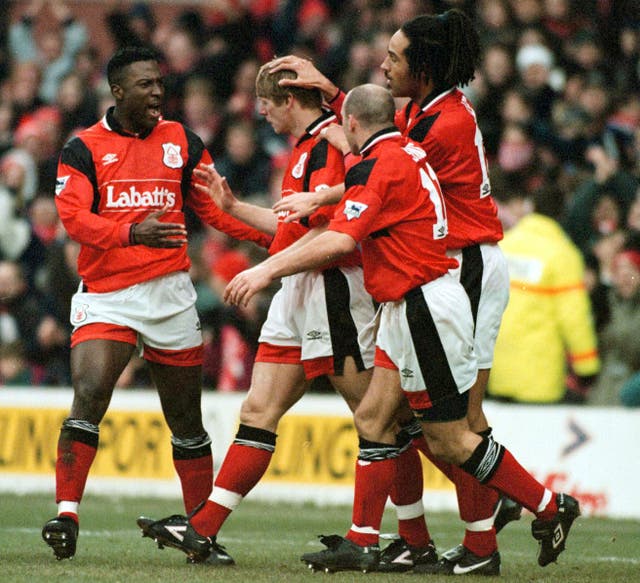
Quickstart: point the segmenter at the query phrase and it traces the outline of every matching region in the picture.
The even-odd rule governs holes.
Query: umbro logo
[[[318,330],[312,330],[306,333],[306,335],[309,340],[318,340],[322,338],[322,332]]]
[[[414,377],[414,373],[411,369],[405,368],[404,367],[401,371],[401,374],[403,378],[412,378]]]
[[[447,234],[447,227],[446,229],[444,225],[440,225],[435,228],[434,237],[434,238],[439,239],[444,238]]]
[[[561,523],[558,523],[554,529],[553,536],[552,545],[554,549],[558,547],[563,541],[565,537],[564,536],[563,528]]]
[[[117,154],[113,153],[108,153],[103,156],[102,161],[103,166],[114,163],[118,161],[118,158]]]

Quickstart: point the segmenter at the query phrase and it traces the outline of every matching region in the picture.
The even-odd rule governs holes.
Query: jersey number
[[[483,140],[480,128],[476,125],[474,142],[477,149],[482,175],[482,182],[480,186],[480,199],[491,194],[491,190],[490,185],[486,157],[483,144]]]
[[[448,227],[444,203],[441,192],[434,183],[435,174],[431,178],[428,173],[434,172],[429,166],[419,168],[419,172],[421,177],[422,187],[429,191],[429,197],[434,207],[436,216],[436,221],[433,227],[433,235],[434,239],[443,239],[448,233]]]

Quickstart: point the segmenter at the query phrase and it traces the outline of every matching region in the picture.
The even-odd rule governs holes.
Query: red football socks
[[[424,486],[423,482],[422,465],[418,452],[414,447],[410,447],[396,458],[396,474],[392,485],[390,494],[391,500],[396,507],[398,519],[398,532],[409,545],[422,548],[427,546],[431,539],[425,519],[422,499]]]
[[[186,512],[188,514],[194,510],[196,506],[208,498],[212,490],[213,478],[213,459],[211,454],[192,459],[174,459],[173,463],[180,480],[183,494],[183,499]]]
[[[356,463],[354,498],[352,520],[352,526],[345,538],[360,546],[369,546],[379,543],[379,532],[385,505],[395,476],[396,468],[396,458],[390,458],[371,462],[358,459]]]
[[[191,523],[197,532],[205,536],[212,536],[216,534],[226,519],[237,506],[243,497],[247,495],[260,480],[266,471],[272,456],[272,452],[254,447],[236,444],[230,446],[217,477],[210,498],[205,504],[191,519]]]

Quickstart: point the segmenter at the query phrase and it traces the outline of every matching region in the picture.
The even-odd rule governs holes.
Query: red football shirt
[[[337,121],[336,115],[327,110],[310,125],[299,139],[291,152],[282,183],[282,196],[285,197],[293,193],[315,191],[325,187],[330,187],[343,182],[345,177],[344,158],[341,152],[329,144],[328,140],[317,140],[320,131],[325,127]],[[337,205],[323,206],[304,220],[287,223],[283,221],[289,212],[279,213],[277,229],[268,253],[274,254],[289,246],[307,233],[310,229],[327,224],[333,216]],[[338,260],[330,265],[351,266],[362,264],[358,250]]]
[[[365,287],[377,302],[400,300],[409,290],[439,277],[458,265],[457,261],[446,256],[446,213],[440,188],[435,174],[426,161],[428,156],[420,146],[406,139],[393,127],[373,135],[361,149],[362,160],[348,171],[345,181],[345,194],[328,229],[350,235],[356,241],[361,242]]]
[[[474,110],[462,92],[454,87],[437,95],[429,95],[420,106],[411,100],[404,109],[396,111],[395,123],[402,133],[410,139],[420,144],[427,154],[430,166],[435,170],[446,201],[449,233],[446,248],[457,249],[480,243],[492,243],[501,240],[503,236],[502,226],[497,215],[497,208],[491,194],[487,163],[481,133],[477,124]],[[345,96],[341,94],[331,104],[333,111],[339,111]]]
[[[77,271],[90,292],[106,292],[120,289],[176,271],[187,271],[190,266],[186,245],[176,248],[156,248],[128,244],[131,223],[143,221],[146,216],[169,205],[169,210],[158,220],[185,224],[184,207],[189,205],[203,221],[235,238],[251,240],[266,247],[271,239],[221,211],[206,194],[200,192],[194,185],[193,169],[201,162],[211,164],[211,158],[199,137],[179,123],[161,120],[150,132],[137,136],[122,131],[110,110],[100,122],[81,132],[66,144],[60,155],[56,188],[56,205],[63,224],[70,237],[81,244]]]

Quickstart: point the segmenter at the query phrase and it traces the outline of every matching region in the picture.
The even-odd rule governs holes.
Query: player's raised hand
[[[293,55],[289,55],[272,60],[269,68],[271,72],[282,70],[293,70],[297,75],[297,79],[281,79],[278,83],[282,86],[294,86],[308,88],[316,88],[321,90],[326,100],[332,99],[338,92],[338,88],[314,66],[311,60]]]
[[[142,244],[150,247],[169,248],[177,248],[187,243],[187,231],[184,224],[163,222],[159,219],[172,208],[168,204],[160,210],[150,213],[144,220],[133,227],[133,240],[135,244]]]
[[[218,207],[222,210],[229,212],[230,210],[237,201],[230,188],[225,177],[221,176],[215,169],[213,165],[201,164],[194,170],[195,177],[203,183],[196,183],[196,188],[209,195]]]

